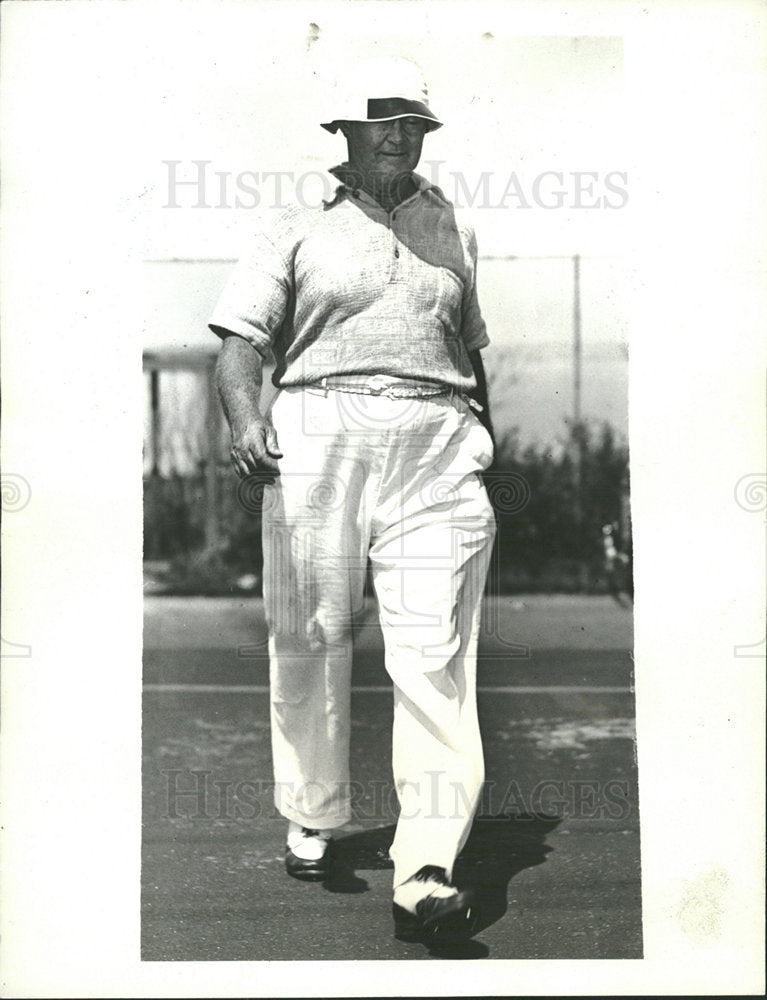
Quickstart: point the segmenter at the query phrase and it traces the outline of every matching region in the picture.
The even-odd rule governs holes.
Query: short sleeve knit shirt
[[[466,392],[476,385],[468,353],[490,343],[478,304],[476,285],[477,246],[472,227],[457,223],[453,207],[440,190],[418,175],[412,175],[419,189],[389,213],[365,192],[340,184],[333,199],[314,208],[292,204],[275,211],[254,237],[249,252],[239,261],[208,325],[219,336],[234,334],[246,339],[265,359],[275,358],[274,384],[280,386],[307,385],[326,377],[355,374],[379,374],[440,382]]]

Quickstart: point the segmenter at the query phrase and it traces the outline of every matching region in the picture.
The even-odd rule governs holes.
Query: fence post
[[[205,461],[205,496],[206,500],[205,523],[205,542],[207,550],[214,550],[218,548],[220,538],[219,521],[219,486],[217,468],[221,413],[215,385],[215,358],[205,366],[207,444],[208,452]]]
[[[576,253],[573,257],[573,314],[572,318],[573,336],[573,421],[574,453],[575,518],[581,551],[578,563],[579,590],[584,591],[588,589],[588,571],[583,552],[586,548],[584,535],[585,531],[583,474],[585,434],[582,412],[582,336],[581,313],[580,268],[580,255]]]
[[[149,369],[150,383],[151,427],[150,436],[151,458],[151,474],[153,478],[159,475],[160,433],[159,380],[159,370],[154,366]]]

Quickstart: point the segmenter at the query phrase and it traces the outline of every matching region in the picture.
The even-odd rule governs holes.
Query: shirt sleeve
[[[485,322],[482,316],[478,300],[476,275],[478,251],[476,238],[473,229],[467,227],[464,231],[464,238],[470,260],[470,280],[465,283],[462,305],[461,335],[466,351],[472,351],[486,347],[490,342]]]
[[[208,323],[209,329],[221,338],[234,333],[245,339],[268,361],[276,337],[285,319],[292,288],[292,267],[284,248],[280,246],[279,231],[274,227],[262,228],[252,237],[247,252],[237,263]]]

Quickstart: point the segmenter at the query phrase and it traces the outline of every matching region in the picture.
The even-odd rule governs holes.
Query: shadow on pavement
[[[375,828],[339,837],[333,839],[333,860],[331,874],[323,886],[330,892],[357,892],[362,891],[357,884],[365,881],[356,877],[355,870],[379,870],[393,867],[388,851],[393,839],[395,827],[392,823],[386,826]]]
[[[542,864],[553,849],[545,843],[545,837],[560,824],[562,818],[555,816],[519,813],[521,814],[481,818],[475,821],[471,835],[455,865],[454,882],[461,888],[472,888],[476,894],[480,917],[478,932],[498,921],[506,913],[508,884],[515,875],[528,868]]]
[[[470,888],[475,892],[479,917],[476,934],[500,920],[507,911],[508,885],[513,877],[523,870],[543,863],[553,849],[545,843],[546,836],[560,824],[561,818],[556,816],[522,813],[480,818],[475,821],[470,837],[455,865],[453,880],[460,890]],[[330,876],[323,886],[328,892],[357,894],[368,891],[368,883],[356,873],[360,870],[379,870],[393,867],[388,852],[396,826],[390,825],[335,838],[333,845],[333,860]],[[442,958],[463,959],[483,958],[489,956],[489,948],[476,939],[430,949],[431,953]]]

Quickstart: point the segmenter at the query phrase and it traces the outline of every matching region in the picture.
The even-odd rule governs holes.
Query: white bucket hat
[[[426,131],[433,131],[443,125],[429,108],[427,86],[421,70],[416,64],[399,57],[378,57],[359,64],[344,77],[337,80],[331,120],[320,123],[322,127],[334,134],[342,121],[368,122],[379,121],[388,121],[404,117],[416,117],[426,120]]]

